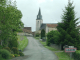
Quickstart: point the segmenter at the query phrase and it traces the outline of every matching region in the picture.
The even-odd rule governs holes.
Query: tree
[[[41,31],[41,40],[44,36],[45,38],[45,30],[43,28]]]
[[[67,6],[65,7],[65,11],[63,11],[62,19],[62,23],[58,23],[58,24],[57,28],[60,33],[59,37],[61,38],[59,40],[60,44],[64,45],[68,44],[66,45],[72,45],[78,48],[79,49],[80,49],[79,46],[80,46],[79,41],[80,43],[80,36],[78,35],[79,33],[79,29],[77,28],[76,27],[79,22],[75,22],[80,18],[76,18],[74,8],[75,7],[71,5],[74,3],[69,2]]]
[[[47,44],[49,47],[50,43],[56,44],[59,44],[58,39],[59,41],[59,33],[56,29],[55,31],[51,30],[53,31],[48,32],[47,37]]]
[[[0,7],[0,33],[1,31],[0,35],[0,39],[2,43],[1,45],[5,46],[3,45],[8,46],[7,43],[8,45],[10,41],[16,40],[15,42],[16,42],[17,43],[17,39],[14,38],[17,38],[17,33],[16,32],[20,31],[22,29],[23,25],[23,23],[21,21],[22,15],[21,11],[17,9],[16,5],[14,5],[14,6],[10,4],[8,6],[5,2],[5,6],[4,3],[3,1]],[[17,45],[15,43],[13,44]],[[7,0],[3,0],[5,1]],[[0,1],[0,3],[1,3],[1,2]],[[4,6],[3,7],[3,5],[4,5]],[[14,47],[14,46],[13,45],[13,47]]]

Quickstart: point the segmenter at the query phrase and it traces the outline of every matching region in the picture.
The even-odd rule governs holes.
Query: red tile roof
[[[57,24],[47,24],[48,27],[56,28],[57,26]]]

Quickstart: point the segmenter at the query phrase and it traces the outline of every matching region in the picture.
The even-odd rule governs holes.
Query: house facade
[[[24,34],[25,33],[31,34],[32,33],[31,28],[32,27],[24,27],[23,30]]]

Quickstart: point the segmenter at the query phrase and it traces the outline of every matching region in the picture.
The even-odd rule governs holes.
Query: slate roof
[[[53,28],[55,28],[59,25],[56,23],[43,23],[40,28],[39,30],[40,30],[44,29],[45,31],[46,25],[48,25],[46,26]]]
[[[39,9],[39,13],[38,11],[37,19],[35,20],[40,20],[38,19],[42,20],[42,17],[40,7]]]
[[[40,30],[44,29],[45,31],[46,24],[42,24],[40,28]]]

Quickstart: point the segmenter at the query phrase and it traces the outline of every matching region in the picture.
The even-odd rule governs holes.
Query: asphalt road
[[[54,54],[55,53],[42,46],[42,44],[38,41],[40,40],[37,40],[32,37],[27,37],[29,41],[28,42],[28,46],[24,49],[23,53],[27,56],[29,56],[25,59],[22,60],[58,60],[57,56]]]

